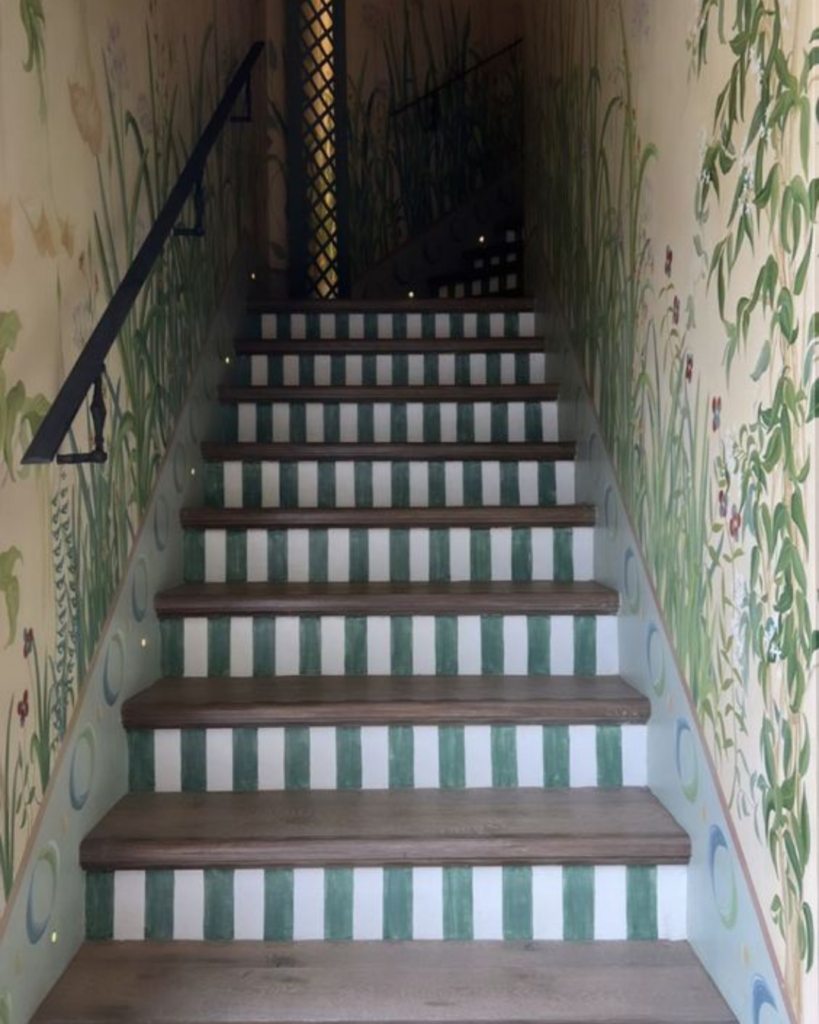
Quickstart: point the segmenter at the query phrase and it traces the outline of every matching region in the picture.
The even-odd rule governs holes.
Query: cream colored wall
[[[9,899],[53,773],[97,642],[124,571],[207,328],[207,320],[243,232],[267,234],[255,207],[264,202],[265,176],[245,177],[262,141],[261,132],[235,126],[208,166],[208,237],[170,242],[161,272],[147,287],[108,364],[108,465],[100,469],[21,468],[21,457],[33,431],[78,355],[174,180],[239,60],[265,31],[265,10],[257,0],[0,0],[0,866],[0,910]],[[80,450],[90,443],[84,411],[75,424],[75,443]]]
[[[810,324],[817,308],[816,277],[798,273],[815,259],[816,206],[801,216],[794,253],[793,199],[814,175],[801,146],[815,138],[819,77],[805,65],[818,15],[810,0],[794,0],[774,7],[717,0],[683,4],[649,0],[530,0],[527,9],[531,251],[541,270],[532,279],[543,297],[554,280],[571,323],[605,436],[697,711],[738,843],[798,1020],[819,1021],[819,987],[815,957],[817,809],[815,655],[811,652],[816,589],[815,431],[807,419],[817,362]],[[747,90],[722,167],[708,161],[726,120],[717,100],[733,78]],[[761,48],[745,54],[735,18],[747,10],[760,16],[748,30]],[[755,287],[767,260],[775,279],[770,302],[754,302]],[[765,66],[772,46],[794,77],[791,87]],[[779,192],[766,199],[765,181],[777,165]],[[744,955],[743,937],[727,929],[739,966]],[[790,339],[780,312],[792,301],[794,312]],[[766,115],[761,132],[750,131],[756,108]],[[754,238],[739,243],[743,214]],[[792,87],[793,108],[781,98]],[[772,97],[763,103],[763,81]]]

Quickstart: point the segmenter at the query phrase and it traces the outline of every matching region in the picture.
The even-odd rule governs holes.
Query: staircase
[[[165,677],[126,705],[131,791],[83,842],[88,942],[35,1017],[37,1024],[109,1022],[522,1022],[534,1024],[724,1024],[734,1020],[686,943],[686,879],[690,840],[646,788],[648,701],[618,677],[617,594],[593,582],[596,510],[574,502],[574,444],[558,436],[557,391],[527,302],[501,299],[362,309],[279,307],[251,317],[229,382],[222,388],[223,437],[206,443],[206,507],[185,510],[185,583],[158,596]]]

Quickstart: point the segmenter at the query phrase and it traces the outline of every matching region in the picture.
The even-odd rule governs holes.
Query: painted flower
[[[686,357],[685,372],[685,378],[688,383],[692,382],[694,367],[694,358],[692,354],[688,354]]]
[[[733,541],[738,539],[742,524],[742,516],[735,504],[732,508],[732,513],[729,525],[729,531]]]
[[[721,397],[714,397],[711,404],[712,410],[712,430],[715,432],[719,430],[721,425],[722,401]]]
[[[102,137],[103,133],[102,114],[94,86],[87,88],[77,82],[69,82],[69,89],[71,106],[76,125],[82,138],[89,148],[94,156],[99,156],[102,149]]]
[[[33,629],[27,628],[23,630],[23,656],[27,659],[30,655],[34,647],[34,634]]]
[[[670,278],[672,273],[674,256],[673,251],[669,245],[666,250],[665,263],[665,275]]]
[[[681,306],[680,300],[678,296],[675,296],[673,304],[673,322],[675,326],[678,326],[680,322]]]
[[[30,711],[28,690],[25,690],[21,699],[17,705],[17,713],[21,727],[24,727]]]
[[[69,257],[73,258],[75,247],[75,231],[74,226],[67,217],[65,219],[58,217],[60,232],[60,244]]]
[[[14,245],[12,225],[12,203],[10,201],[5,203],[0,203],[0,268],[6,269],[11,265],[14,255]]]
[[[50,222],[42,205],[39,217],[36,223],[26,214],[29,225],[38,254],[42,257],[56,257],[57,249]]]
[[[725,517],[728,515],[728,496],[726,491],[720,489],[719,496],[719,508],[720,516]]]

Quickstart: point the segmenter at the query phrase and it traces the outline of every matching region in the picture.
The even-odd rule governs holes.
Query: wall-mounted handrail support
[[[205,237],[205,220],[206,196],[203,178],[199,177],[197,180],[193,196],[195,217],[193,226],[190,227],[180,226],[175,227],[173,234],[177,237]]]
[[[94,389],[91,411],[95,434],[95,450],[86,456],[67,455],[61,460],[71,464],[86,460],[100,465],[107,459],[101,434],[106,419],[101,377],[105,361],[168,239],[174,231],[188,199],[202,183],[208,158],[243,91],[249,89],[253,69],[264,52],[265,44],[260,41],[253,45],[233,77],[151,229],[37,431],[22,460],[24,464],[46,464],[55,460],[89,391]],[[204,208],[204,190],[200,198]]]

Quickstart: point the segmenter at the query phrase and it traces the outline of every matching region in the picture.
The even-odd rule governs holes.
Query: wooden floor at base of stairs
[[[737,1024],[734,1017],[687,944],[655,943],[409,943],[199,944],[181,943],[86,943],[33,1019],[32,1024],[510,1024]]]
[[[505,724],[623,724],[646,723],[650,714],[650,701],[618,677],[416,677],[376,676],[368,677],[164,678],[123,705],[123,723],[127,729],[222,728],[258,728],[288,725]]]
[[[691,840],[654,796],[642,788],[556,790],[485,790],[295,791],[247,793],[134,793],[123,798],[82,842],[79,860],[86,870],[348,866],[421,866],[522,864],[651,865],[688,862]]]

